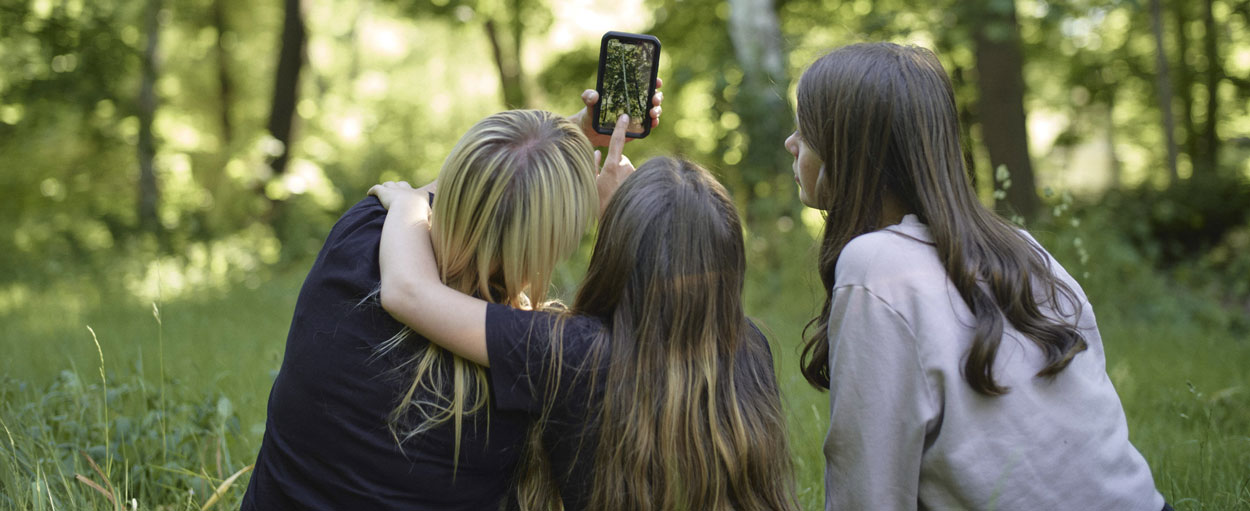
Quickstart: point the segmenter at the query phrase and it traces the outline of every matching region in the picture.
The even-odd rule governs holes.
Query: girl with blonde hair
[[[382,305],[397,318],[442,347],[490,368],[497,407],[533,416],[557,486],[529,488],[539,498],[521,505],[540,504],[558,496],[566,510],[646,511],[651,510],[796,510],[793,476],[782,410],[767,340],[744,315],[741,298],[745,267],[742,227],[734,205],[723,188],[708,172],[687,161],[656,157],[629,176],[607,205],[585,279],[567,312],[524,311],[492,304],[440,284],[429,235],[422,234],[430,220],[425,195],[395,183],[372,189],[391,209],[381,243]]]
[[[242,509],[380,509],[477,510],[515,507],[514,482],[531,422],[528,415],[497,409],[489,395],[490,372],[411,333],[376,305],[379,285],[378,246],[387,211],[370,196],[347,211],[331,231],[299,294],[283,361],[270,395],[265,435]],[[450,152],[438,176],[445,187],[438,200],[438,279],[451,288],[506,307],[542,307],[555,265],[573,252],[599,208],[597,186],[614,187],[615,175],[632,169],[627,160],[614,160],[597,179],[585,110],[569,119],[541,111],[517,110],[492,115],[474,125]],[[658,123],[658,93],[651,117]],[[588,106],[598,98],[583,96]]]
[[[885,43],[846,46],[821,57],[802,74],[797,93],[798,128],[784,143],[795,158],[794,170],[802,202],[827,214],[818,265],[827,300],[810,327],[802,359],[803,373],[814,386],[829,390],[831,422],[825,442],[827,510],[1001,509],[1006,510],[1086,509],[1155,511],[1165,507],[1145,461],[1129,440],[1124,410],[1105,370],[1105,356],[1092,308],[1077,282],[1027,232],[1003,220],[980,203],[965,173],[953,88],[937,57],[928,50]]]

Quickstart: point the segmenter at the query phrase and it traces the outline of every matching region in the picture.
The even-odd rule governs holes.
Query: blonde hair
[[[434,248],[443,283],[459,291],[493,302],[520,308],[547,307],[546,295],[555,265],[570,255],[578,246],[588,223],[598,210],[592,147],[579,128],[568,120],[548,112],[533,110],[513,110],[491,115],[469,129],[446,158],[439,175],[432,216]],[[487,381],[484,368],[429,343],[423,343],[398,369],[412,376],[407,391],[390,416],[390,427],[398,443],[449,421],[455,425],[454,463],[458,465],[463,418],[484,409],[488,401]],[[411,331],[405,328],[379,349],[389,351],[409,340]],[[417,413],[415,420],[405,420],[412,411]]]

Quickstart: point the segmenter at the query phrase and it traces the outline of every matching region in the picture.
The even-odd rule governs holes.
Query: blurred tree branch
[[[213,0],[212,22],[217,34],[216,43],[217,76],[220,96],[220,126],[222,134],[222,145],[223,151],[231,145],[233,138],[233,126],[231,120],[230,108],[233,100],[233,89],[229,72],[229,53],[226,48],[225,40],[228,33],[226,18],[225,0]]]
[[[507,108],[529,108],[529,95],[525,89],[525,77],[522,55],[525,37],[535,35],[546,29],[542,25],[543,21],[550,21],[551,13],[547,5],[540,0],[505,0],[493,1],[471,0],[449,0],[439,3],[420,2],[406,3],[396,0],[387,0],[399,5],[414,17],[434,16],[463,23],[479,20],[491,49],[491,55],[499,77],[503,105]]]
[[[154,231],[159,227],[158,207],[160,199],[154,164],[156,148],[152,127],[158,102],[155,86],[158,74],[158,53],[160,37],[160,19],[162,4],[161,0],[148,0],[145,15],[145,25],[146,43],[142,59],[142,74],[138,105],[139,129],[137,147],[139,166],[139,190],[138,215],[140,227],[145,230]]]
[[[284,174],[291,152],[292,130],[298,99],[299,80],[305,57],[306,27],[303,17],[301,0],[284,0],[283,26],[271,104],[271,110],[267,127],[270,134],[282,144],[281,152],[269,162],[275,176]]]
[[[788,101],[789,81],[786,71],[787,64],[776,9],[772,0],[730,0],[728,26],[735,57],[743,73],[739,91],[734,100],[735,108],[741,117],[740,127],[746,133],[745,150],[739,167],[747,186],[748,196],[758,195],[757,184],[766,183],[769,191],[774,188],[783,189],[789,184],[790,174],[784,171],[789,167],[789,155],[779,149],[779,142],[787,132],[792,131],[793,117]],[[756,217],[772,220],[785,213],[794,213],[799,206],[793,201],[769,200],[748,209],[748,220],[760,220]],[[771,203],[773,208],[760,208]]]
[[[1177,148],[1175,138],[1175,122],[1172,107],[1173,95],[1171,85],[1171,77],[1164,41],[1161,0],[1151,0],[1150,4],[1152,25],[1152,31],[1154,35],[1156,53],[1157,93],[1162,119],[1162,127],[1165,137],[1168,169],[1171,183],[1179,180],[1179,175],[1177,167]]]
[[[978,115],[982,128],[982,136],[991,159],[991,168],[1006,167],[1010,174],[1010,185],[1006,190],[1005,199],[997,201],[999,210],[1008,210],[1027,219],[1033,218],[1038,211],[1040,204],[1036,189],[1028,144],[1028,132],[1024,105],[1023,56],[1021,50],[1019,28],[1013,1],[983,0],[972,7],[977,16],[967,17],[960,21],[976,24],[970,27],[973,34],[977,72],[977,87],[979,92]]]
[[[1172,0],[1173,7],[1172,11],[1175,18],[1178,61],[1176,82],[1182,106],[1181,124],[1184,128],[1186,153],[1190,158],[1191,164],[1198,156],[1199,151],[1198,140],[1198,134],[1194,119],[1194,99],[1193,95],[1194,73],[1189,54],[1189,45],[1187,1],[1183,0]]]
[[[483,27],[492,49],[492,55],[499,75],[503,100],[506,107],[511,108],[523,108],[526,104],[526,97],[521,80],[520,37],[514,37],[512,45],[506,51],[494,19],[489,19],[483,23]]]
[[[1203,49],[1207,64],[1205,72],[1205,86],[1207,94],[1203,132],[1203,145],[1200,158],[1195,161],[1195,172],[1215,173],[1219,162],[1220,140],[1218,132],[1219,110],[1219,83],[1224,73],[1217,39],[1219,28],[1214,17],[1214,0],[1205,0],[1203,4],[1203,24],[1204,28]]]

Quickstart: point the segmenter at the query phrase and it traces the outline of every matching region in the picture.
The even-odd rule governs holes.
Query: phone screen
[[[653,93],[659,47],[658,41],[646,36],[621,38],[609,36],[604,38],[600,66],[600,98],[598,108],[598,126],[610,133],[621,114],[628,114],[630,118],[627,134],[635,137],[644,136],[649,130],[651,120],[648,115],[650,97]]]

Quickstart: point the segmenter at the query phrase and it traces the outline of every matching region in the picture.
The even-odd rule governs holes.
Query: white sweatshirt
[[[929,229],[910,214],[899,224],[855,238],[845,247],[838,261],[829,329],[831,390],[831,423],[826,440],[826,510],[1040,510],[1159,511],[1164,503],[1143,457],[1129,442],[1125,414],[1105,368],[1105,355],[1093,312],[1080,286],[1051,258],[1052,270],[1079,295],[1079,312],[1068,305],[1063,312],[1076,313],[1077,325],[1089,345],[1054,379],[1034,377],[1045,364],[1041,350],[1004,320],[1004,336],[992,370],[996,382],[1011,389],[1005,396],[986,397],[973,391],[961,374],[973,334],[973,316],[950,281],[931,242]]]

